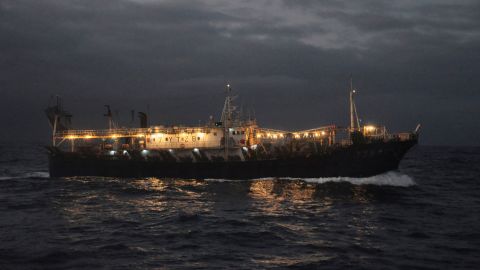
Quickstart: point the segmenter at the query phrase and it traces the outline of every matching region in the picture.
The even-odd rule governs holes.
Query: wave
[[[348,177],[334,177],[312,178],[302,178],[284,177],[278,178],[270,177],[247,180],[218,179],[205,179],[205,181],[220,182],[243,181],[262,181],[281,180],[304,181],[310,183],[325,184],[323,183],[335,182],[339,183],[342,182],[346,182],[350,183],[354,185],[375,185],[388,186],[407,187],[411,186],[416,185],[415,181],[409,176],[405,174],[398,172],[391,171],[386,173],[369,177],[360,178]]]
[[[29,172],[17,175],[9,176],[0,176],[0,180],[20,179],[25,178],[49,178],[50,176],[48,172],[43,171],[40,171],[36,172]]]
[[[205,180],[203,181],[212,182],[230,182],[247,181],[252,181],[250,180],[243,179],[238,180],[228,179],[212,178],[207,178],[202,180]],[[270,180],[273,178],[269,178]]]
[[[342,177],[315,178],[301,179],[310,183],[318,183],[320,184],[330,182],[348,182],[354,185],[375,185],[388,186],[407,187],[411,186],[416,185],[415,181],[408,175],[397,172],[389,172],[374,176],[362,178]]]

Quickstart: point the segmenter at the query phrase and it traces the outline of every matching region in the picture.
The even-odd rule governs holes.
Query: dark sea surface
[[[265,179],[238,181],[221,180],[160,179],[154,178],[129,179],[86,177],[49,179],[47,169],[46,150],[39,144],[25,144],[14,146],[0,143],[0,269],[463,269],[480,269],[480,148],[416,147],[405,158],[399,171],[369,178]]]

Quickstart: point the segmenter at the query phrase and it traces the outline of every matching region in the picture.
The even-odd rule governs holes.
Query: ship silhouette
[[[215,121],[211,116],[207,124],[200,126],[148,126],[148,114],[139,111],[140,128],[119,128],[116,124],[109,105],[105,105],[108,112],[104,115],[108,120],[108,129],[92,130],[79,130],[71,128],[71,115],[64,110],[60,98],[45,110],[52,129],[52,145],[48,147],[50,177],[83,176],[146,177],[192,178],[251,179],[269,177],[295,177],[302,178],[325,177],[366,177],[397,169],[404,154],[418,142],[420,124],[413,132],[399,133],[389,133],[384,126],[360,125],[354,98],[356,91],[351,84],[349,94],[350,116],[350,126],[346,127],[331,125],[306,130],[290,131],[264,128],[259,126],[255,118],[242,116],[234,104],[231,86],[227,85],[224,105],[220,121]]]

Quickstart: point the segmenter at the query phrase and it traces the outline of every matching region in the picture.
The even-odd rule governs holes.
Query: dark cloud
[[[60,94],[75,115],[77,127],[102,126],[103,104],[109,103],[116,107],[125,124],[129,124],[129,109],[145,110],[148,103],[153,117],[158,123],[175,123],[196,124],[211,114],[218,115],[221,109],[224,83],[231,82],[242,98],[238,101],[255,108],[257,117],[263,125],[279,128],[304,128],[333,123],[346,124],[347,112],[346,102],[348,79],[351,73],[359,90],[358,105],[364,121],[387,124],[393,131],[413,129],[418,121],[424,124],[424,144],[480,144],[479,92],[480,6],[476,1],[405,1],[394,3],[379,1],[272,1],[266,0],[242,1],[198,0],[194,1],[132,0],[106,1],[92,0],[64,1],[5,0],[0,3],[0,113],[6,116],[0,138],[48,138],[48,126],[41,113],[51,95]]]

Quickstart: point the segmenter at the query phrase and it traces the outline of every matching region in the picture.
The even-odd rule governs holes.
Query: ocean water
[[[480,269],[480,148],[417,147],[407,154],[399,170],[370,178],[262,179],[239,181],[224,179],[209,179],[205,180],[144,178],[132,179],[81,177],[50,179],[47,172],[46,150],[39,144],[25,144],[14,146],[0,143],[0,269]]]

